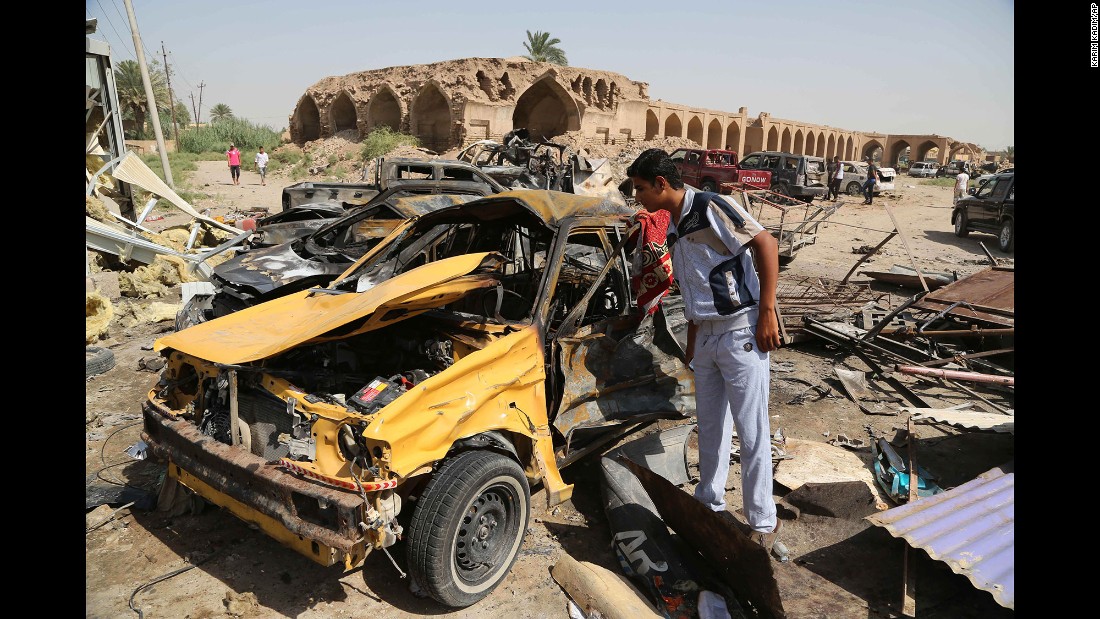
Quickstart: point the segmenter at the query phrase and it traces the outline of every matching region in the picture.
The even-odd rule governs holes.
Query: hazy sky
[[[937,133],[997,151],[1014,143],[1014,3],[1010,0],[925,0],[921,2],[782,0],[545,2],[334,0],[192,1],[132,0],[147,61],[162,59],[162,42],[173,70],[173,94],[192,110],[202,88],[202,118],[214,104],[225,103],[239,117],[277,129],[285,128],[296,103],[307,88],[324,77],[374,69],[470,57],[505,57],[525,55],[526,30],[543,30],[558,38],[571,66],[612,71],[649,84],[650,98],[732,112],[745,105],[752,118],[764,111],[776,117],[852,130],[898,134]],[[116,61],[137,58],[123,0],[86,0],[86,17],[99,19],[95,37],[109,43]]]

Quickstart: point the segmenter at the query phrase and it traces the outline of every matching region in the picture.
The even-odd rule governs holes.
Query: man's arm
[[[779,348],[781,341],[776,308],[776,294],[779,268],[778,259],[778,243],[771,233],[766,230],[762,230],[754,236],[747,246],[752,249],[755,258],[760,284],[760,294],[758,324],[756,331],[757,348],[762,352],[769,352]]]

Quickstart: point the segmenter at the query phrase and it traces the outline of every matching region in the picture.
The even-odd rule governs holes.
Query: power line
[[[116,0],[112,0],[112,5],[115,9],[124,23],[130,23],[128,18],[122,16],[121,12],[118,8]],[[149,57],[156,58],[156,55],[152,54],[149,49],[145,45],[143,39],[141,43],[146,56]],[[131,39],[133,38],[131,31]],[[98,4],[99,0],[97,0]]]
[[[107,22],[108,25],[115,34],[116,39],[119,41],[125,41],[125,39],[119,35],[117,29],[113,26],[113,22],[107,17],[106,12],[98,0],[95,1],[99,4],[101,11],[103,11],[103,20]],[[133,51],[129,47],[119,46],[126,50],[129,55],[136,60],[136,57]]]

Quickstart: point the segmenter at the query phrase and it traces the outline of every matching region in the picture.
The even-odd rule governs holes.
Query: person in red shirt
[[[240,170],[241,164],[241,153],[234,144],[230,144],[229,150],[226,153],[229,167],[234,185],[239,185]]]

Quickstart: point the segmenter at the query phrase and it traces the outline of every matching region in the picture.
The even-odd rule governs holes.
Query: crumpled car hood
[[[312,340],[337,339],[379,328],[450,303],[473,290],[496,285],[498,280],[492,273],[484,273],[486,267],[497,269],[505,259],[494,251],[452,257],[427,264],[385,281],[361,293],[326,294],[304,291],[269,301],[183,330],[156,340],[154,350],[172,349],[216,363],[239,364],[266,358]],[[326,333],[356,321],[363,322],[330,338],[323,337]]]
[[[320,275],[338,275],[347,269],[347,263],[336,264],[323,262],[318,260],[308,260],[298,255],[292,248],[292,242],[253,250],[228,260],[214,268],[214,275],[236,286],[252,289],[256,294],[261,296],[273,290],[305,277]]]

